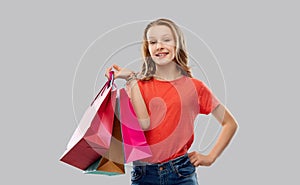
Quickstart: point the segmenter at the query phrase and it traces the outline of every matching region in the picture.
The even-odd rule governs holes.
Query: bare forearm
[[[149,128],[150,124],[150,120],[149,115],[147,110],[146,105],[143,98],[136,80],[134,79],[135,80],[131,80],[127,85],[127,87],[131,102],[135,111],[136,115],[143,130],[147,130]]]
[[[238,125],[236,121],[232,115],[227,108],[222,105],[220,105],[213,113],[214,115],[221,124],[222,125],[222,129],[220,134],[213,148],[210,152],[209,155],[215,160],[218,158],[230,142],[234,135],[238,127]]]
[[[234,123],[226,123],[222,128],[221,132],[215,144],[215,145],[210,152],[209,155],[215,160],[217,159],[228,145],[229,144],[237,129],[237,125]]]

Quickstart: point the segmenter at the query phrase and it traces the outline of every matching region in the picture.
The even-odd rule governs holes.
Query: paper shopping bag
[[[102,88],[84,114],[80,121],[79,125],[72,136],[67,146],[67,149],[60,159],[61,161],[78,168],[84,170],[98,159],[102,155],[107,151],[110,145],[113,125],[115,103],[116,91],[112,91],[113,83],[113,73],[110,73],[110,77],[109,79]]]
[[[125,174],[124,161],[124,153],[122,139],[121,127],[119,119],[118,101],[117,99],[114,118],[112,135],[109,150],[104,154],[84,171],[84,173],[89,174],[99,174],[110,175],[108,176],[114,175]]]
[[[130,100],[125,89],[123,88],[124,89],[120,89],[120,116],[122,132],[124,147],[125,159],[125,163],[127,163],[138,160],[147,158],[152,156],[152,154],[149,146],[147,142],[143,131],[136,116],[136,115]]]
[[[94,163],[87,168],[84,172],[86,174],[101,174],[111,176],[123,174],[125,174],[125,171],[124,164],[120,164],[106,158],[102,157],[99,159]]]

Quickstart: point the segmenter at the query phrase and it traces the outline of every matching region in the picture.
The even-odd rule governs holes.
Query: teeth
[[[161,57],[167,55],[167,53],[161,53],[157,54],[157,56]]]

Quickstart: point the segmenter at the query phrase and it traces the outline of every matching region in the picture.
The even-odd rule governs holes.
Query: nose
[[[163,48],[163,44],[161,42],[157,42],[156,47],[157,50],[159,50]]]

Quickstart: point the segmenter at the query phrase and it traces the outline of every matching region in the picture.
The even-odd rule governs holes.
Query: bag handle
[[[114,71],[110,71],[109,74],[109,78],[108,80],[101,89],[92,102],[91,105],[92,106],[95,101],[98,97],[99,95],[103,95],[104,91],[110,87],[114,84]]]
[[[109,73],[110,77],[109,75],[109,80],[108,81],[110,82],[109,87],[113,85],[114,79],[114,71],[110,71]]]

